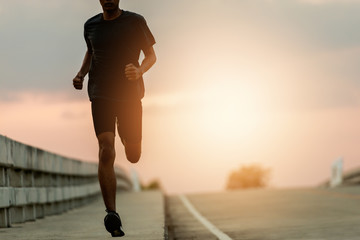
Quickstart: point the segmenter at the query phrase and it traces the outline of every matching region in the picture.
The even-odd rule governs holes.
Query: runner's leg
[[[117,127],[119,135],[124,146],[127,159],[132,163],[136,163],[139,161],[141,154],[142,129],[142,104],[140,100],[138,101],[131,101],[122,103],[122,107],[118,109],[117,118]]]
[[[107,210],[112,211],[116,211],[116,178],[114,170],[115,152],[114,144],[115,134],[112,132],[104,132],[97,136],[99,144],[99,159],[98,176],[103,198],[105,205]]]
[[[116,211],[115,197],[116,199],[116,179],[114,171],[115,151],[114,145],[115,139],[115,119],[114,106],[111,102],[99,99],[92,102],[92,113],[95,132],[98,140],[99,146],[99,157],[98,176],[103,198],[107,210],[112,211]]]
[[[123,142],[125,149],[126,156],[129,162],[130,161],[132,163],[136,163],[139,161],[141,154],[141,142],[137,143],[130,143],[125,140],[121,141]]]

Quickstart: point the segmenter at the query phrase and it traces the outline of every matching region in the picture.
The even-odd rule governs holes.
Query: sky
[[[116,164],[128,170],[135,169],[144,183],[158,178],[167,193],[218,191],[224,190],[229,173],[241,166],[255,163],[271,169],[270,187],[278,188],[315,186],[329,178],[331,165],[338,158],[343,157],[345,171],[360,166],[360,119],[360,30],[360,0],[355,0],[165,0],[121,0],[120,7],[144,15],[157,43],[154,47],[158,60],[152,69],[145,74],[146,95],[144,101],[142,161],[135,165],[127,163],[119,138],[116,142],[117,157]],[[79,69],[86,50],[83,34],[83,24],[87,19],[101,11],[98,1],[80,0],[45,1],[35,0],[0,0],[0,133],[18,141],[73,158],[93,162],[97,162],[97,142],[93,129],[88,98],[85,90],[75,92],[71,81]]]

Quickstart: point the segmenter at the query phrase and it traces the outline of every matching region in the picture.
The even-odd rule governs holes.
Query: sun
[[[255,134],[262,121],[264,113],[260,104],[260,96],[257,95],[255,91],[251,91],[251,87],[243,88],[245,87],[235,82],[231,82],[232,84],[217,83],[205,88],[200,96],[198,111],[195,117],[198,121],[198,125],[206,137],[214,137],[222,139],[235,140],[241,138],[248,138]]]

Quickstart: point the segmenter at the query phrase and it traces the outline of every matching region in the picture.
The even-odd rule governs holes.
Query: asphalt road
[[[296,240],[300,239],[313,240],[351,240],[360,239],[360,186],[334,189],[298,189],[276,190],[246,190],[220,193],[196,194],[184,196],[199,214],[221,232],[227,235],[229,239],[248,240]],[[182,199],[178,196],[168,196],[167,202],[169,234],[172,239],[181,240],[200,239],[205,240],[220,239],[209,230],[209,226],[205,227],[185,205]]]

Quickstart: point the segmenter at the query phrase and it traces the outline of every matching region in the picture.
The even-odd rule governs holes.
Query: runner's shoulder
[[[84,26],[86,27],[92,24],[94,24],[98,23],[102,21],[102,13],[100,13],[90,18],[85,22]]]
[[[137,13],[125,10],[124,9],[122,14],[124,14],[123,18],[124,16],[124,18],[128,18],[134,21],[145,21],[145,18],[141,15]]]

